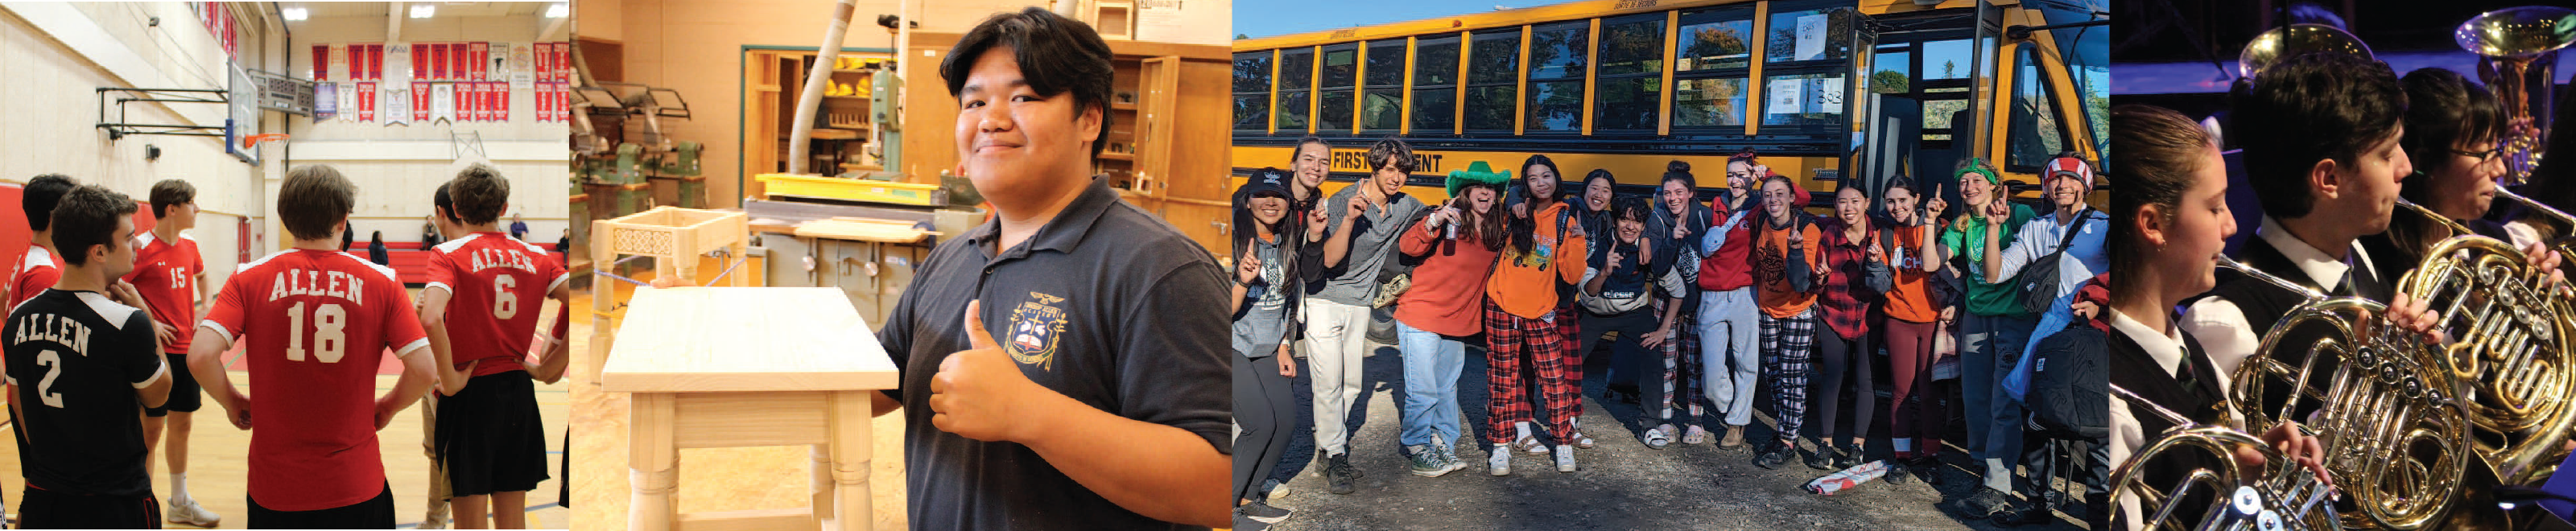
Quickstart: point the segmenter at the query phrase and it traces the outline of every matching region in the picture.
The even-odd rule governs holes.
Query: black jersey
[[[137,391],[175,368],[167,367],[157,346],[147,311],[117,303],[97,292],[48,290],[14,308],[0,332],[0,341],[5,341],[5,375],[15,387],[27,439],[25,476],[31,485],[60,494],[129,496],[150,494]]]

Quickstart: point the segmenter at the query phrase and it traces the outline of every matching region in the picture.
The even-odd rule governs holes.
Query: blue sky
[[[1479,0],[1236,0],[1233,6],[1234,32],[1254,38],[1493,11],[1497,5],[1513,9],[1560,3],[1567,0],[1521,0],[1517,1]]]

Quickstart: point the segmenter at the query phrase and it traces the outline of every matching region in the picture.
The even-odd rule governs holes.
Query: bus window
[[[1414,88],[1410,101],[1412,117],[1410,126],[1412,134],[1447,134],[1454,129],[1455,99],[1459,55],[1458,36],[1417,39],[1414,46],[1415,58],[1412,83]]]
[[[1528,62],[1528,111],[1525,129],[1529,132],[1580,132],[1582,124],[1583,81],[1587,70],[1589,21],[1578,20],[1533,27],[1529,49],[1531,56]]]
[[[1651,131],[1655,129],[1659,103],[1662,99],[1661,81],[1665,15],[1661,12],[1604,20],[1597,55],[1599,63],[1596,74],[1594,121],[1594,131]]]
[[[1278,107],[1275,116],[1275,128],[1281,132],[1291,132],[1302,135],[1308,131],[1308,120],[1310,93],[1313,77],[1313,50],[1308,48],[1283,49],[1279,60]]]
[[[2049,91],[2032,49],[2035,44],[2026,43],[2019,47],[2011,101],[2011,130],[2006,133],[2008,156],[2007,171],[2036,173],[2054,155],[2067,149],[2066,132],[2060,125],[2053,95]]]
[[[1793,75],[1766,76],[1764,88],[1763,126],[1795,126],[1812,125],[1829,126],[1841,123],[1843,112],[1845,75],[1820,73]]]
[[[1466,81],[1468,85],[1465,104],[1464,129],[1472,131],[1511,131],[1514,127],[1517,97],[1518,69],[1521,39],[1519,27],[1470,34],[1470,62]]]
[[[1796,10],[1784,10],[1775,6],[1768,22],[1770,33],[1766,46],[1766,63],[1848,59],[1851,50],[1850,31],[1838,31],[1837,26],[1850,24],[1851,16],[1836,16],[1831,8]]]
[[[1361,129],[1379,133],[1394,133],[1401,125],[1403,94],[1402,84],[1405,73],[1406,40],[1399,38],[1367,42],[1366,68],[1363,74],[1364,92],[1361,105]]]
[[[1952,120],[1969,107],[1970,77],[1974,65],[1972,56],[1973,43],[1966,39],[1919,42],[1919,66],[1912,79],[1912,87],[1923,102],[1923,149],[1950,149],[1954,131]],[[1956,127],[1972,127],[1972,123],[1958,123]]]
[[[1677,128],[1706,127],[1741,127],[1745,122],[1748,68],[1751,56],[1752,12],[1749,8],[1720,8],[1688,11],[1681,13],[1673,63],[1675,80],[1672,125]]]
[[[1356,42],[1323,47],[1319,78],[1316,128],[1318,133],[1337,134],[1348,134],[1352,126],[1354,87],[1358,66],[1358,52]]]
[[[1239,131],[1256,132],[1266,132],[1265,124],[1269,118],[1269,102],[1272,74],[1271,68],[1273,51],[1235,53],[1233,67],[1234,129]]]
[[[1871,89],[1873,93],[1888,94],[1909,94],[1911,90],[1911,73],[1910,52],[1878,52],[1873,59],[1873,73],[1871,77]]]

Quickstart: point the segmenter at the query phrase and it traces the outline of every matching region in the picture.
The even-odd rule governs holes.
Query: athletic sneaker
[[[1407,447],[1411,454],[1410,458],[1411,470],[1414,474],[1427,477],[1438,477],[1452,470],[1446,461],[1442,459],[1439,453],[1428,445],[1413,445]]]
[[[1557,470],[1562,473],[1571,473],[1576,471],[1577,467],[1573,453],[1573,446],[1561,444],[1555,447],[1555,460]]]
[[[1334,494],[1349,494],[1356,491],[1353,482],[1355,470],[1350,466],[1346,453],[1340,454],[1331,454],[1327,459],[1325,474],[1328,484],[1328,491]]]
[[[1503,445],[1496,445],[1489,453],[1489,474],[1493,476],[1506,476],[1510,474],[1511,450]]]
[[[1283,521],[1289,517],[1292,512],[1267,505],[1265,500],[1257,500],[1236,508],[1236,515],[1240,518],[1262,523],[1275,523]]]
[[[171,523],[176,523],[209,528],[216,527],[220,522],[221,516],[206,509],[192,499],[182,500],[174,499],[169,504],[169,508],[166,513],[166,520]]]
[[[1436,452],[1446,465],[1443,473],[1461,470],[1469,467],[1458,457],[1454,446],[1436,434],[1433,439],[1433,446]]]

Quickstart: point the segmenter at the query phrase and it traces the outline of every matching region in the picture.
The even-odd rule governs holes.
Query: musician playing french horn
[[[2216,260],[2236,228],[2226,202],[2227,172],[2211,135],[2185,116],[2163,108],[2127,104],[2111,110],[2112,167],[2123,168],[2122,193],[2113,200],[2111,332],[2108,337],[2111,384],[2139,394],[2154,404],[2133,404],[2115,394],[2108,403],[2111,416],[2110,463],[2122,463],[2154,437],[2174,427],[2175,423],[2143,408],[2157,407],[2185,414],[2192,423],[2240,427],[2224,403],[2227,373],[2216,368],[2208,351],[2187,332],[2175,326],[2172,308],[2185,298],[2213,287]],[[2329,484],[2330,477],[2317,458],[2323,452],[2316,439],[2301,433],[2294,423],[2285,423],[2263,434],[2261,438]],[[2117,493],[2115,528],[2141,529],[2139,497]],[[2201,465],[2177,462],[2157,474],[2170,476]],[[2209,507],[2209,501],[2192,500],[2190,507]],[[2172,484],[2170,477],[2154,477],[2156,484]],[[2248,452],[2242,459],[2259,459],[2260,452]],[[2181,521],[2198,521],[2198,514],[2182,516]]]

